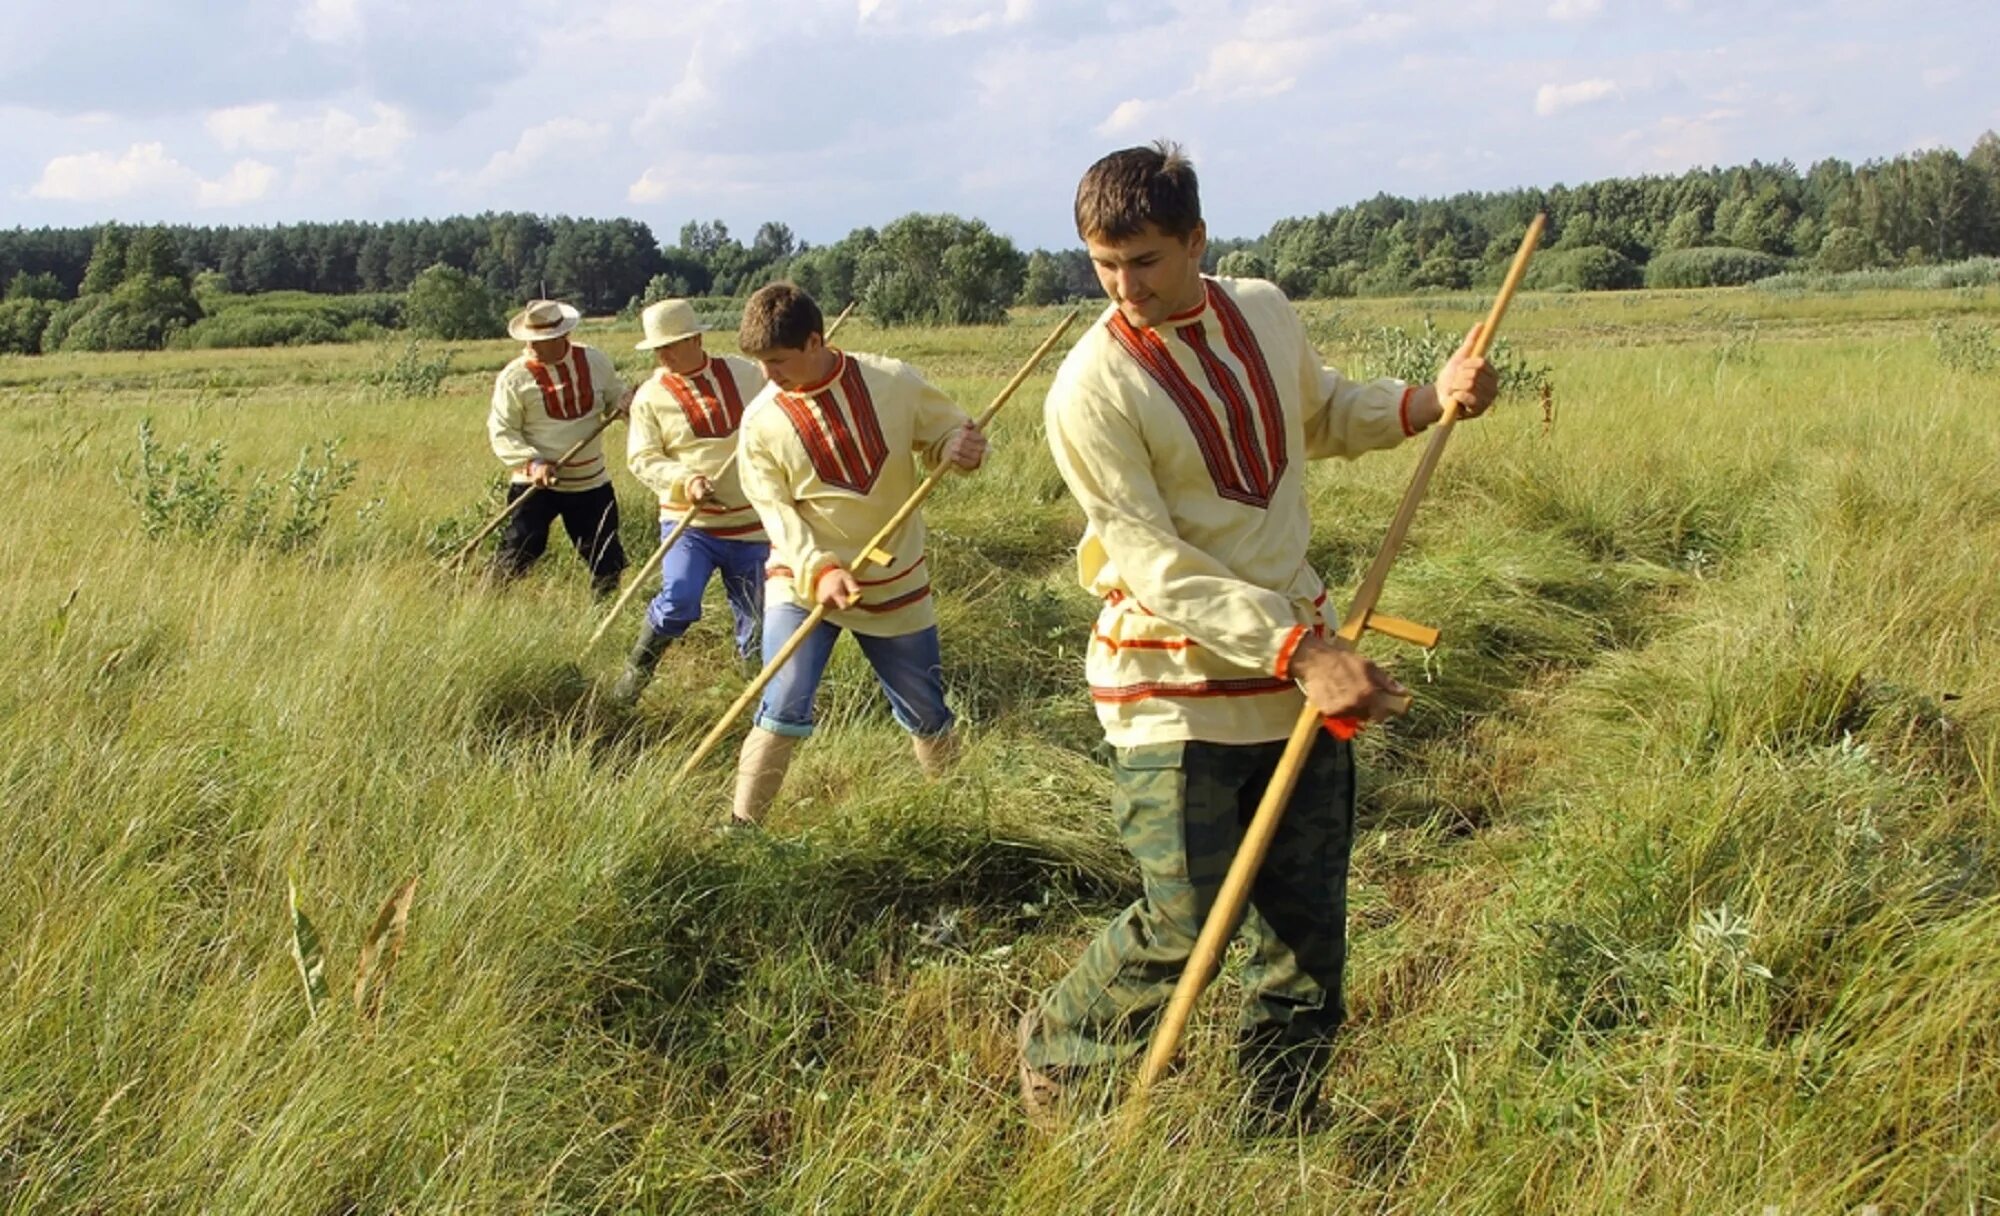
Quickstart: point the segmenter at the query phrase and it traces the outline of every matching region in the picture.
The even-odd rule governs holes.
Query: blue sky
[[[981,217],[1026,247],[1074,245],[1068,205],[1079,172],[1101,153],[1164,135],[1183,141],[1202,173],[1210,230],[1224,236],[1261,234],[1274,219],[1324,210],[1378,193],[1434,195],[1765,160],[1870,159],[1940,144],[1963,150],[2000,119],[1992,49],[2000,44],[2000,5],[1990,3],[1547,0],[1112,1],[1098,6],[1045,0],[578,0],[565,4],[491,0],[75,0],[10,13],[7,65],[0,68],[0,226],[162,221],[220,224],[438,216],[492,209],[641,218],[669,242],[685,220],[721,218],[746,241],[761,220],[778,219],[817,244],[918,209]]]

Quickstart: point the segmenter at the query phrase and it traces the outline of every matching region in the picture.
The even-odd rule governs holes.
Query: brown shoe
[[[1029,1045],[1040,1025],[1039,1010],[1032,1008],[1021,1017],[1017,1032],[1017,1044],[1019,1055],[1019,1077],[1023,1106],[1030,1125],[1041,1131],[1053,1131],[1057,1125],[1059,1108],[1063,1105],[1067,1096],[1066,1088],[1047,1072],[1033,1066],[1027,1057]]]

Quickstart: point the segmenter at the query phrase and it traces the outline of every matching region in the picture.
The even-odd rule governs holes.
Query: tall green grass
[[[1446,631],[1436,656],[1382,651],[1420,698],[1411,719],[1363,738],[1366,788],[1353,894],[1350,1026],[1328,1087],[1329,1124],[1303,1140],[1236,1140],[1232,968],[1197,1017],[1187,1065],[1134,1134],[1089,1118],[1052,1138],[1029,1133],[1013,1097],[1013,1019],[1137,886],[1104,815],[1108,788],[1080,670],[1091,605],[1070,576],[1077,520],[1040,442],[1038,376],[998,421],[990,467],[942,489],[929,508],[950,688],[970,727],[965,765],[940,786],[922,782],[859,657],[843,647],[768,838],[720,839],[727,763],[670,786],[685,750],[742,685],[719,620],[699,625],[631,715],[595,700],[619,647],[582,654],[596,611],[561,539],[535,576],[504,591],[439,576],[426,546],[444,522],[483,509],[494,481],[482,417],[506,343],[458,345],[439,400],[384,398],[366,348],[0,360],[0,460],[21,504],[0,589],[0,827],[0,1199],[9,1211],[1241,1211],[1760,1212],[1990,1210],[2000,1185],[2000,994],[1999,612],[1991,571],[2000,546],[2000,388],[1937,358],[1932,319],[2000,312],[1983,297],[1698,295],[1528,296],[1509,333],[1556,381],[1555,425],[1522,400],[1459,432],[1382,606]],[[292,553],[215,537],[150,539],[112,479],[146,417],[167,446],[223,441],[231,469],[276,475],[325,439],[360,466],[319,535]],[[1413,449],[1312,471],[1316,560],[1345,600],[1415,461]],[[982,404],[1054,320],[1030,313],[1003,330],[852,331],[849,343],[910,358],[968,405]],[[386,896],[420,874],[405,948],[373,1020],[349,1000],[359,951]],[[1434,298],[1316,309],[1311,321],[1338,361],[1362,358],[1370,329],[1456,315]],[[312,1016],[290,954],[289,883],[324,942],[329,998]],[[629,550],[650,550],[652,504],[621,478]],[[595,338],[636,371],[625,334]]]

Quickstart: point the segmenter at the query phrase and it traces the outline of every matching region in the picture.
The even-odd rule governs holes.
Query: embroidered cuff
[[[1308,627],[1304,625],[1296,625],[1287,635],[1280,648],[1274,667],[1274,675],[1280,679],[1289,680],[1293,678],[1290,672],[1292,660],[1299,645],[1308,632]]]
[[[1419,428],[1413,428],[1409,415],[1409,406],[1416,387],[1412,385],[1406,385],[1401,398],[1398,409],[1399,420],[1404,437],[1411,437],[1418,433]]]

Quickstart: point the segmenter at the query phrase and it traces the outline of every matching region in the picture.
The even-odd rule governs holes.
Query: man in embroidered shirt
[[[758,823],[781,787],[795,743],[813,732],[813,697],[840,631],[851,631],[873,667],[898,723],[911,734],[919,764],[933,776],[951,761],[954,716],[944,701],[936,618],[924,553],[925,527],[915,515],[886,542],[891,561],[852,574],[863,547],[913,493],[920,481],[913,454],[933,468],[943,461],[965,471],[980,467],[986,438],[954,403],[904,362],[840,350],[825,345],[822,312],[807,293],[787,282],[761,288],[746,304],[739,334],[740,348],[760,363],[770,382],[745,413],[739,454],[743,489],[764,523],[772,545],[762,643],[767,664],[818,604],[831,611],[765,690],[739,760],[732,814],[734,823]]]
[[[619,540],[617,503],[599,437],[594,437],[563,464],[561,457],[607,418],[623,417],[624,386],[610,358],[567,337],[581,318],[575,307],[553,301],[533,301],[509,321],[508,332],[527,346],[497,377],[487,426],[493,452],[512,471],[507,499],[514,502],[536,486],[537,492],[508,517],[494,564],[495,571],[508,578],[523,573],[545,552],[550,524],[559,516],[570,539],[591,570],[593,590],[601,597],[615,592],[627,560]]]
[[[702,326],[688,301],[673,298],[649,306],[642,315],[643,338],[634,348],[653,351],[661,370],[638,389],[633,401],[627,452],[632,473],[659,495],[663,541],[689,511],[695,519],[662,559],[662,589],[648,608],[646,624],[610,696],[618,703],[631,706],[655,673],[662,651],[700,618],[702,598],[711,576],[720,570],[734,620],[738,656],[751,655],[762,615],[764,567],[770,549],[764,528],[744,496],[735,466],[738,434],[746,406],[765,385],[765,377],[753,361],[736,356],[710,356],[704,351]]]
[[[1083,584],[1104,600],[1086,660],[1089,687],[1114,754],[1114,816],[1143,873],[1143,896],[1102,931],[1072,971],[1023,1018],[1020,1029],[1023,1102],[1038,1120],[1090,1069],[1125,1059],[1138,1048],[1175,983],[1304,701],[1326,714],[1383,717],[1404,690],[1379,668],[1324,634],[1325,589],[1307,561],[1306,461],[1391,447],[1440,418],[1442,399],[1458,399],[1465,417],[1483,413],[1497,388],[1493,370],[1462,347],[1431,386],[1351,382],[1322,364],[1293,308],[1271,283],[1201,276],[1205,239],[1194,170],[1174,145],[1114,152],[1085,173],[1076,198],[1076,224],[1112,305],[1064,360],[1046,401],[1045,426],[1059,471],[1086,514],[1078,564]],[[1292,1126],[1311,1112],[1343,1009],[1345,889],[1353,823],[1354,778],[1350,745],[1320,736],[1254,887],[1243,929],[1252,947],[1238,1061],[1251,1080],[1250,1111],[1260,1126]]]

